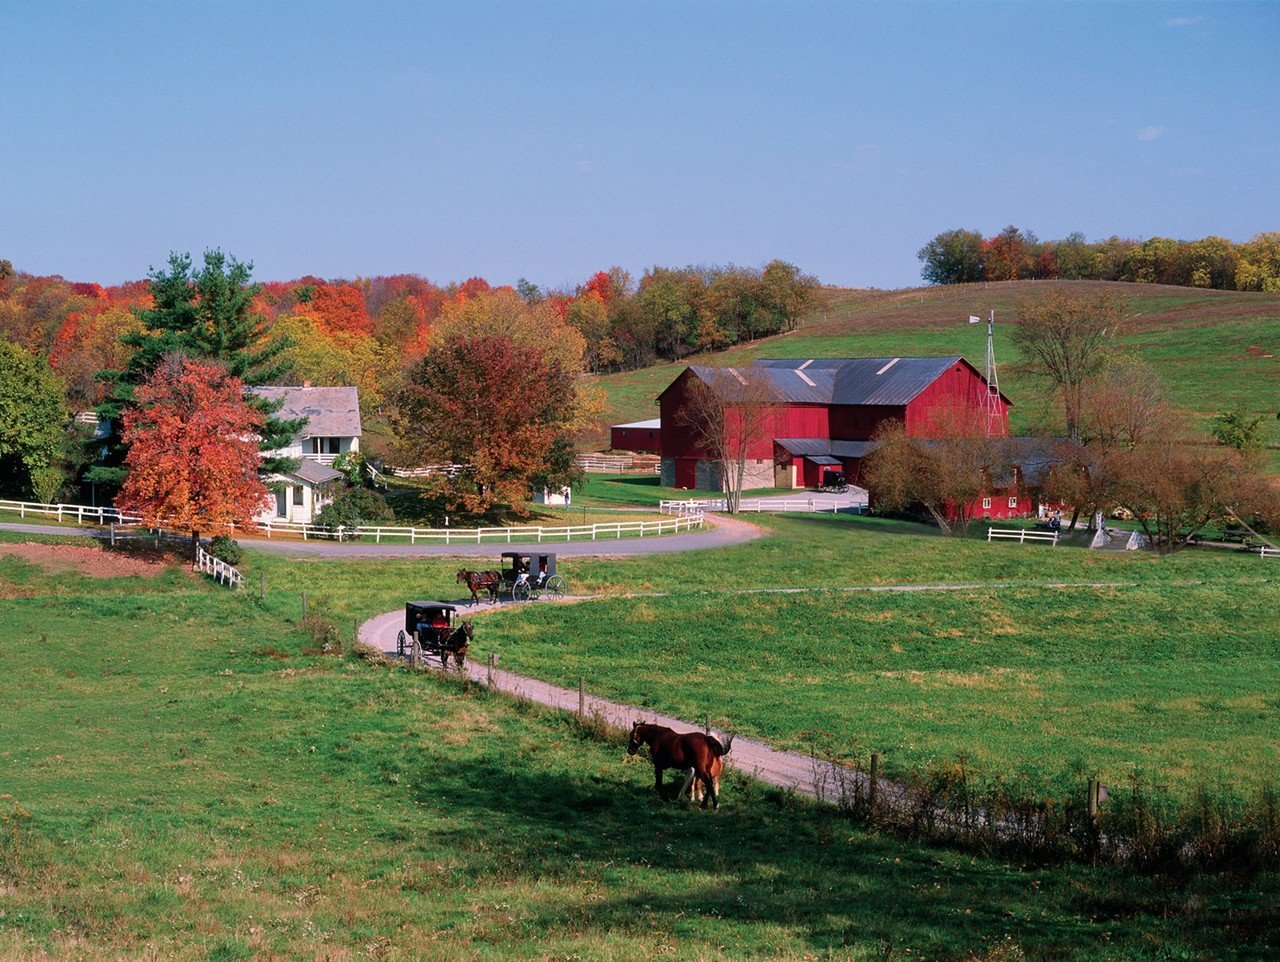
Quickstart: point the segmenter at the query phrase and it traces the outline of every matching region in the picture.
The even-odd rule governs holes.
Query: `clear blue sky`
[[[416,272],[441,282],[480,274],[495,283],[573,284],[600,267],[762,262],[782,256],[832,283],[896,288],[920,282],[916,250],[936,232],[956,225],[994,233],[1011,222],[1049,239],[1080,229],[1087,237],[1218,234],[1237,240],[1280,227],[1280,4],[1189,4],[534,3],[491,4],[33,3],[0,0],[0,255],[24,270],[108,283],[141,276],[171,251],[219,247],[255,262],[258,279]]]

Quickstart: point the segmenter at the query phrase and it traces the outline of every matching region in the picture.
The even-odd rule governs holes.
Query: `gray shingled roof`
[[[297,469],[287,472],[311,484],[322,484],[344,477],[341,473],[310,458],[302,458]]]
[[[353,386],[331,387],[261,386],[248,389],[253,393],[272,400],[283,399],[283,405],[275,416],[282,420],[306,419],[307,423],[300,432],[300,437],[359,437],[362,433],[357,389]]]
[[[762,359],[755,363],[765,371],[774,386],[780,401],[792,403],[905,406],[957,362],[968,364],[961,356],[943,357],[812,358]],[[709,384],[719,368],[693,365],[691,370]]]

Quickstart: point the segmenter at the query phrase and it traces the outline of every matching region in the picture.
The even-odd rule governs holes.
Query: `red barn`
[[[970,417],[985,415],[989,388],[983,375],[962,357],[767,359],[756,362],[769,380],[776,401],[771,429],[749,454],[746,487],[812,487],[820,483],[823,470],[841,470],[855,482],[859,465],[879,424],[890,419],[902,420],[911,436],[929,437],[938,421],[956,413]],[[698,446],[693,432],[683,426],[691,379],[713,384],[713,368],[690,366],[660,394],[661,421],[668,426],[662,445],[662,484],[682,488],[720,489],[718,466]],[[995,433],[1007,434],[1009,401],[1003,394],[991,393]]]
[[[611,426],[610,450],[641,452],[657,454],[661,453],[661,418],[620,424]]]

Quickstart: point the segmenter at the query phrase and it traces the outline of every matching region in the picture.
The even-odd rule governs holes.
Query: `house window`
[[[985,510],[989,510],[991,507],[991,498],[987,497],[982,499],[982,508]]]
[[[303,506],[303,486],[299,485],[292,487],[293,496],[292,497],[292,502],[294,506]]]
[[[1016,496],[1008,498],[1008,507],[1011,509],[1016,509],[1018,505],[1018,500]]]

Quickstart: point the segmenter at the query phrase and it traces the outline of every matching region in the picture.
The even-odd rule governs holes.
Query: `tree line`
[[[758,269],[723,267],[649,268],[637,282],[621,267],[600,271],[570,290],[544,289],[523,279],[513,287],[494,287],[480,277],[440,285],[416,274],[328,280],[312,276],[253,285],[249,305],[269,336],[284,346],[279,350],[293,377],[320,385],[356,385],[367,413],[377,412],[404,383],[407,372],[425,356],[435,328],[471,300],[494,291],[509,291],[532,309],[545,309],[583,336],[585,369],[594,373],[629,369],[718,349],[794,328],[813,304],[818,282],[792,265],[776,260]],[[103,402],[108,389],[98,372],[125,368],[147,323],[142,313],[156,306],[157,277],[111,286],[27,274],[0,260],[0,337],[46,356],[65,383],[69,404],[82,411]]]
[[[254,505],[264,506],[272,476],[296,469],[296,463],[270,453],[287,445],[303,424],[278,418],[278,408],[247,389],[264,384],[298,384],[321,348],[294,336],[298,328],[312,325],[340,344],[378,336],[366,295],[353,285],[315,284],[264,286],[252,282],[252,265],[210,250],[197,265],[189,255],[172,254],[164,267],[152,272],[146,289],[78,290],[70,284],[17,277],[0,300],[41,305],[42,329],[25,328],[31,348],[0,335],[0,492],[50,502],[76,495],[81,478],[95,483],[99,503],[114,502],[152,523],[178,521],[195,536],[250,526]],[[377,383],[384,419],[394,429],[390,452],[403,464],[455,462],[462,470],[433,478],[427,496],[453,512],[480,516],[499,505],[522,512],[532,489],[574,482],[573,437],[601,415],[601,392],[588,380],[587,341],[553,300],[469,281],[437,299],[429,326],[403,325],[414,347],[396,360],[398,375]],[[362,486],[368,477],[357,458],[346,458],[346,484],[329,512],[344,525],[387,518],[386,504]],[[94,358],[104,367],[74,389],[40,345],[91,328],[96,332],[82,343],[110,348],[78,356],[86,368]],[[397,305],[432,292],[401,280],[369,286],[385,303],[377,319],[385,325]],[[92,402],[108,432],[106,436],[70,416]],[[336,383],[350,383],[337,363],[330,370]],[[129,310],[117,301],[137,297]]]
[[[1091,243],[1078,231],[1060,240],[1039,240],[1034,233],[1010,225],[993,237],[985,237],[978,231],[959,229],[945,231],[932,238],[917,254],[925,281],[934,285],[1034,279],[1070,279],[1121,281],[1240,291],[1280,291],[1280,232],[1260,233],[1242,244],[1214,236],[1189,241],[1159,236],[1140,241],[1115,236]]]

